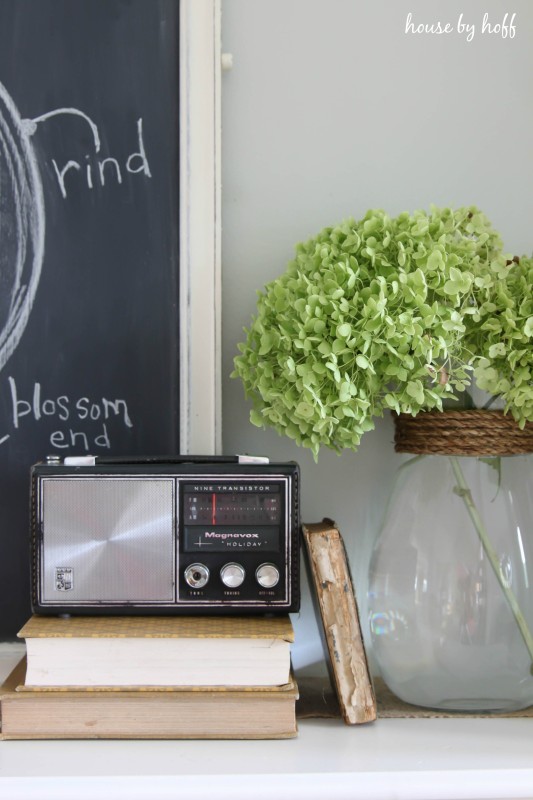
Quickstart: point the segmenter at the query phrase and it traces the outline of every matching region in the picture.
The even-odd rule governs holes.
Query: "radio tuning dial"
[[[245,570],[240,564],[234,563],[228,563],[221,568],[220,574],[222,582],[229,588],[237,588],[243,583],[245,576]]]
[[[273,588],[278,584],[280,577],[279,571],[275,565],[270,563],[264,563],[257,568],[256,573],[256,581],[264,588]]]
[[[209,570],[205,565],[198,563],[191,564],[185,571],[184,576],[186,581],[189,586],[194,589],[199,589],[204,587],[209,581]]]

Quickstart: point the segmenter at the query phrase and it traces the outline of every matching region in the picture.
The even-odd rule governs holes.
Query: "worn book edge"
[[[315,590],[315,599],[320,615],[329,657],[329,664],[343,719],[348,724],[358,724],[374,721],[377,717],[377,705],[360,626],[359,615],[347,557],[341,534],[332,520],[324,519],[321,523],[302,524],[302,532],[307,552],[308,564]]]

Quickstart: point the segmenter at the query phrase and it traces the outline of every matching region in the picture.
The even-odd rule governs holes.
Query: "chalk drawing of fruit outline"
[[[4,86],[0,82],[0,372],[16,347],[23,333],[32,307],[40,277],[44,254],[45,220],[42,184],[35,154],[30,141],[30,131],[26,122],[22,120],[14,103]]]

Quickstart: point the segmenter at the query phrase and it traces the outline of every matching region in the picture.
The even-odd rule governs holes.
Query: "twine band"
[[[474,409],[476,410],[454,410],[422,412],[414,417],[408,414],[395,415],[395,451],[422,455],[493,456],[509,456],[533,453],[533,423],[527,423],[524,429],[520,429],[513,417],[500,411]]]

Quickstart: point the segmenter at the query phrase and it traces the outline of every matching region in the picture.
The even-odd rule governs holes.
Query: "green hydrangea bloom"
[[[441,209],[432,207],[429,212],[421,211],[392,218],[382,210],[370,210],[359,222],[351,219],[324,230],[298,247],[285,272],[258,294],[257,311],[235,358],[233,377],[239,377],[252,404],[251,421],[258,426],[268,425],[311,450],[316,458],[322,445],[337,451],[357,448],[363,435],[386,410],[415,414],[421,410],[442,409],[443,398],[463,392],[470,382],[471,342],[465,345],[465,334],[485,313],[488,296],[505,264],[500,239],[488,220],[477,208]]]
[[[506,411],[511,413],[522,429],[528,421],[533,423],[533,258],[524,256],[506,262],[504,269],[500,270],[497,281],[486,289],[484,302],[480,305],[478,323],[468,330],[467,343],[473,354],[474,373],[477,385],[492,395],[504,398]]]

